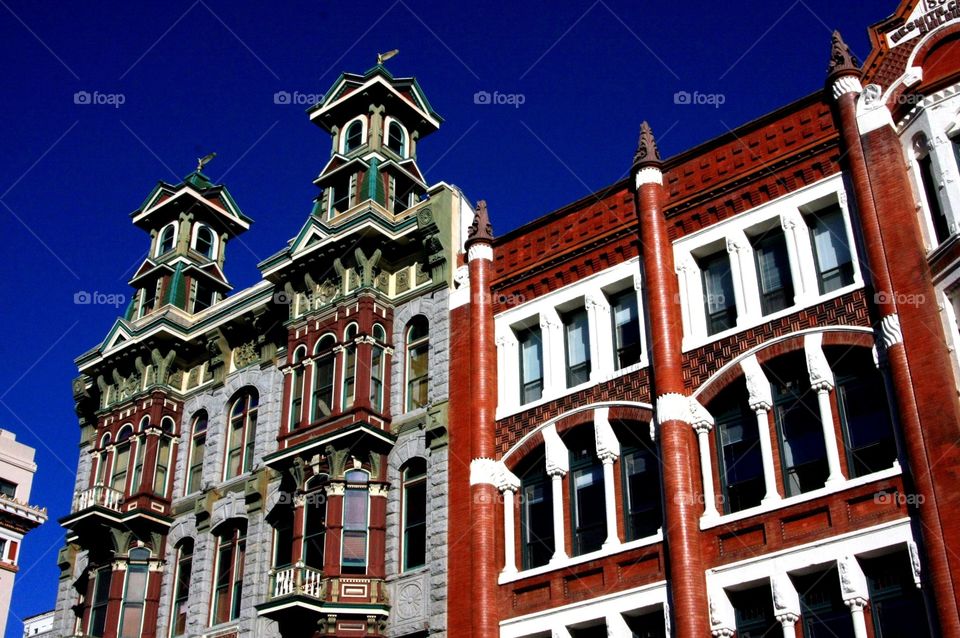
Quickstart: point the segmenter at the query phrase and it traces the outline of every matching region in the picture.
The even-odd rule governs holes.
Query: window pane
[[[404,501],[404,569],[414,568],[424,564],[426,551],[426,483],[425,479],[419,479],[413,484],[406,487],[403,495]]]
[[[525,403],[539,399],[542,395],[543,381],[543,371],[542,346],[539,328],[524,329],[518,336],[520,357],[521,402]]]
[[[818,273],[820,292],[824,294],[853,283],[853,271],[851,254],[847,242],[846,228],[842,213],[838,206],[811,215],[809,219],[811,236]]]
[[[933,172],[932,159],[929,153],[924,157],[918,160],[918,166],[928,210],[933,222],[937,243],[941,243],[949,237],[950,232],[947,220],[940,203],[937,182]]]
[[[783,232],[775,229],[767,232],[764,236],[755,242],[754,249],[761,295],[761,303],[763,314],[770,314],[793,305],[793,292],[789,261],[785,238]]]
[[[553,554],[553,533],[552,492],[549,483],[540,482],[522,486],[523,527],[522,531],[524,547],[524,568],[529,568],[546,565],[549,561]]]
[[[308,567],[323,569],[326,524],[325,520],[326,510],[325,492],[321,490],[307,495],[307,503],[305,515],[305,529],[303,553],[305,563]]]
[[[802,354],[794,356],[784,356],[769,372],[768,377],[772,382],[775,416],[780,440],[781,460],[787,494],[794,495],[823,487],[828,471],[817,396],[810,388]]]
[[[622,458],[624,481],[624,496],[626,503],[626,523],[627,541],[654,535],[662,525],[662,516],[659,471],[655,455],[651,451],[644,449],[641,450],[624,451]]]
[[[588,381],[590,372],[589,334],[587,314],[584,309],[580,309],[564,317],[567,372],[567,386],[571,387]]]
[[[613,330],[615,354],[614,361],[615,368],[619,369],[637,363],[640,359],[640,330],[637,297],[634,291],[629,290],[619,294],[612,299],[611,308],[614,329]]]
[[[735,326],[737,319],[733,284],[729,257],[724,251],[710,256],[701,260],[700,264],[704,294],[704,303],[708,334],[714,334]]]
[[[333,357],[328,356],[319,360],[316,366],[315,371],[316,376],[313,403],[313,413],[312,420],[316,421],[331,414],[333,399],[334,373],[334,362]]]
[[[573,485],[575,501],[576,518],[575,523],[575,544],[574,553],[577,555],[599,550],[606,536],[604,486],[602,467],[598,462],[590,466],[573,470]]]

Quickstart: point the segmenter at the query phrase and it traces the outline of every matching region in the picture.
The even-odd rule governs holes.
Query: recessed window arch
[[[342,153],[348,153],[355,149],[360,147],[365,141],[366,137],[366,122],[362,115],[347,124],[344,129],[342,147]]]
[[[304,521],[302,559],[306,566],[313,569],[322,570],[324,566],[326,533],[326,509],[327,501],[325,488],[329,478],[325,473],[312,477],[307,483],[304,504]]]
[[[343,376],[341,405],[343,410],[347,410],[352,408],[355,400],[356,388],[357,354],[355,340],[357,336],[358,328],[357,323],[351,323],[346,329],[344,333],[343,364]]]
[[[311,422],[317,421],[328,416],[332,413],[334,398],[335,353],[333,349],[336,345],[336,338],[331,332],[322,336],[317,342],[314,349],[313,390],[312,395]]]
[[[130,550],[128,557],[128,561],[125,578],[122,602],[121,606],[119,638],[141,638],[143,626],[145,598],[149,573],[149,560],[151,556],[150,550],[141,547]]]
[[[427,470],[425,458],[415,457],[407,462],[401,469],[401,571],[406,571],[423,566],[426,562],[426,554]]]
[[[255,388],[248,386],[240,391],[230,403],[228,427],[228,444],[224,474],[225,480],[247,472],[252,469],[254,455],[259,395]]]
[[[158,236],[156,252],[155,253],[158,257],[172,251],[175,245],[178,232],[178,222],[171,222],[162,228]]]
[[[186,538],[176,546],[176,568],[174,582],[173,603],[171,617],[171,636],[181,636],[186,632],[187,610],[192,573],[194,546],[194,539]]]
[[[356,573],[365,571],[367,563],[369,512],[369,474],[363,470],[353,469],[345,472],[345,479],[346,483],[343,500],[343,524],[341,546],[341,566],[343,570]]]
[[[217,243],[217,239],[216,235],[210,227],[204,224],[197,224],[194,229],[194,235],[192,243],[193,250],[198,253],[209,259],[213,259],[216,254]]]
[[[163,433],[169,434],[173,434],[175,429],[175,422],[173,418],[169,416],[162,417],[160,426]]]
[[[405,128],[396,120],[388,117],[387,130],[387,148],[402,158],[406,156],[406,150],[407,134]]]
[[[405,410],[411,410],[425,406],[428,402],[429,388],[429,323],[426,317],[422,315],[417,315],[408,322],[405,332],[406,358],[405,373],[406,384],[405,401]]]
[[[303,398],[305,393],[305,367],[303,362],[307,354],[307,349],[305,345],[301,345],[295,349],[292,360],[293,369],[291,383],[291,395],[288,426],[291,431],[297,428],[302,419]]]
[[[206,410],[199,410],[191,419],[191,436],[185,486],[185,495],[198,491],[201,487],[204,450],[206,441],[208,422],[208,415]]]
[[[144,416],[140,421],[137,430],[139,432],[144,432],[150,425],[150,420],[149,416]]]

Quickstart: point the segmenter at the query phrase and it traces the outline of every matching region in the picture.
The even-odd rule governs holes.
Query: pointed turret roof
[[[832,43],[830,60],[828,66],[828,78],[834,77],[841,74],[860,74],[860,63],[849,47],[843,39],[839,31],[835,30],[832,35]]]
[[[634,156],[633,163],[634,169],[646,166],[658,166],[662,163],[652,130],[648,122],[644,121],[641,126],[637,149]]]
[[[465,247],[468,248],[475,243],[481,242],[486,243],[492,243],[494,239],[493,230],[490,221],[485,200],[478,200],[473,221],[468,230]]]

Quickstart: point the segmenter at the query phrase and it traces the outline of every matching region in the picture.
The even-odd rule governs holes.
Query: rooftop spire
[[[654,136],[651,128],[648,122],[644,121],[641,126],[637,149],[633,161],[634,168],[652,165],[659,165],[661,160]]]
[[[852,73],[859,74],[860,70],[860,63],[850,49],[843,39],[839,31],[835,30],[832,35],[832,44],[831,55],[828,67],[828,76],[832,76],[843,73]]]
[[[473,221],[468,230],[467,238],[465,244],[467,248],[476,242],[492,243],[494,238],[492,226],[489,219],[486,202],[483,200],[478,200]]]

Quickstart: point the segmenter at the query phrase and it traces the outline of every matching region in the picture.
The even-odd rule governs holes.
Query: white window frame
[[[389,132],[391,123],[396,123],[400,128],[403,134],[403,143],[400,155],[400,159],[406,159],[409,155],[409,141],[410,137],[409,132],[405,126],[398,120],[391,116],[387,116],[384,118],[383,129],[383,147],[394,153],[393,149],[389,149]]]
[[[196,247],[197,243],[198,234],[201,227],[207,228],[210,232],[213,238],[212,245],[212,254],[209,258],[212,260],[217,260],[219,253],[219,243],[220,239],[215,231],[209,225],[201,223],[194,223],[191,234],[191,249],[199,254],[200,254]]]
[[[690,234],[675,242],[673,247],[680,292],[683,330],[682,348],[685,352],[842,295],[863,287],[859,245],[854,234],[848,202],[842,175],[838,174]],[[823,295],[820,294],[816,263],[805,215],[835,204],[839,205],[843,218],[853,266],[853,283]],[[779,311],[764,316],[761,309],[759,285],[751,237],[759,231],[780,224],[786,241],[794,292],[794,304]],[[724,248],[729,252],[738,320],[733,328],[708,335],[703,300],[704,293],[701,272],[697,259]]]
[[[360,120],[361,126],[361,140],[360,145],[356,148],[361,148],[368,143],[368,137],[369,133],[367,117],[363,115],[358,115],[345,123],[341,129],[340,138],[338,141],[338,150],[340,154],[345,154],[348,152],[345,150],[347,137],[347,132],[353,123]]]
[[[173,229],[173,239],[172,246],[169,252],[175,252],[179,239],[179,232],[180,230],[178,221],[172,221],[160,228],[157,234],[156,243],[154,251],[154,256],[157,257],[167,254],[166,252],[162,253],[160,251],[161,243],[161,239],[166,229],[172,227]]]

